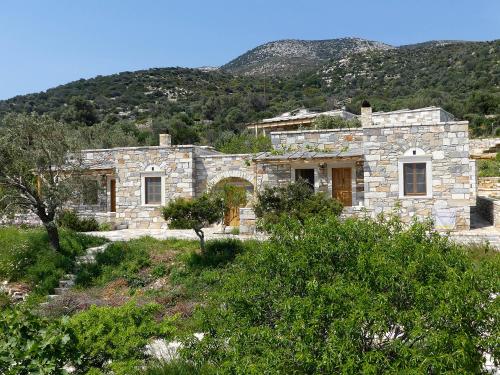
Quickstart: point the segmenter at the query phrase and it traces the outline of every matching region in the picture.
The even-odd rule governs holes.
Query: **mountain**
[[[221,67],[222,69],[233,74],[256,75],[285,74],[295,73],[302,70],[320,67],[321,65],[330,60],[340,60],[357,53],[376,50],[386,51],[395,47],[379,42],[366,40],[358,38],[339,38],[341,39],[319,40],[312,40],[312,41],[289,39],[270,42],[259,46],[245,53]]]
[[[328,110],[345,106],[353,113],[358,113],[362,99],[368,99],[375,110],[391,110],[403,108],[415,108],[433,105],[440,106],[462,119],[470,119],[472,136],[500,134],[500,40],[486,42],[434,41],[399,47],[352,38],[324,41],[279,41],[260,46],[218,69],[207,67],[198,69],[176,68],[158,68],[78,80],[40,93],[19,96],[0,102],[0,127],[3,116],[13,112],[29,112],[44,113],[76,126],[88,125],[89,139],[105,139],[101,146],[146,144],[156,142],[156,133],[168,131],[175,142],[214,144],[243,128],[243,124],[298,108]],[[274,66],[279,66],[277,70],[269,71]]]

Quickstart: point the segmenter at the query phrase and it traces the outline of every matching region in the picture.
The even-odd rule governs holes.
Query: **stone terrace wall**
[[[477,187],[478,185],[478,195],[483,196],[496,197],[500,197],[500,177],[479,177]]]
[[[425,109],[409,110],[405,110],[390,112],[377,112],[372,114],[372,121],[373,125],[388,125],[397,126],[403,124],[409,125],[426,124],[434,124],[442,122],[454,121],[453,115],[439,108],[423,108]]]
[[[491,149],[500,148],[500,138],[484,138],[482,139],[470,139],[470,154],[473,155],[478,155],[476,156],[482,155],[487,151]]]
[[[303,130],[283,132],[275,132],[271,133],[271,140],[274,149],[282,149],[305,150],[308,148],[327,151],[338,151],[355,148],[362,149],[363,132],[361,128],[355,128],[353,129],[341,129],[319,130]]]
[[[365,206],[375,214],[385,211],[390,211],[400,200],[402,207],[402,217],[406,222],[416,215],[421,218],[431,217],[453,223],[454,229],[467,229],[470,225],[470,206],[474,205],[471,186],[475,177],[472,173],[469,159],[468,126],[466,122],[455,122],[432,125],[398,126],[374,126],[364,128],[365,178]],[[429,198],[399,198],[398,159],[409,149],[415,147],[422,148],[426,155],[431,155],[432,167],[432,178],[433,196]]]

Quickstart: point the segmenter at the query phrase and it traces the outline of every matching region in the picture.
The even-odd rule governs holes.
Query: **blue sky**
[[[153,67],[180,66],[195,67],[207,65],[217,66],[264,42],[286,38],[309,39],[325,39],[352,36],[381,41],[395,45],[406,44],[437,39],[491,40],[500,38],[500,0],[412,0],[355,0],[331,1],[324,0],[293,1],[263,0],[228,1],[92,0],[4,0],[0,5],[0,99],[42,90],[82,78]]]

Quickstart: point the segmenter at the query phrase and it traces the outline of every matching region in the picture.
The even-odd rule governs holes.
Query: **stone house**
[[[433,218],[438,229],[457,230],[470,228],[471,208],[476,202],[476,178],[475,163],[469,152],[468,122],[455,120],[452,115],[438,107],[373,113],[368,104],[361,109],[361,128],[318,130],[308,128],[297,130],[294,124],[289,126],[280,122],[298,122],[299,118],[271,120],[249,125],[256,133],[263,132],[272,139],[273,151],[255,154],[222,154],[207,146],[185,145],[171,145],[169,135],[161,134],[159,146],[118,148],[84,151],[85,160],[97,187],[97,197],[76,207],[81,215],[91,214],[120,228],[165,228],[166,224],[161,216],[161,207],[176,197],[192,198],[219,184],[228,183],[243,186],[250,197],[265,186],[280,185],[303,177],[316,191],[323,192],[342,201],[346,215],[367,214],[373,216],[399,208],[404,220],[408,221],[412,218]],[[240,217],[230,225],[239,225],[242,233],[252,231],[254,218],[250,199],[249,207],[240,208]],[[337,115],[346,118],[357,116],[341,110]]]

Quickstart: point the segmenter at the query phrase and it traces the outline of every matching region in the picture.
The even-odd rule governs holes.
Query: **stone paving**
[[[146,236],[149,236],[159,240],[172,239],[177,239],[198,240],[198,238],[193,230],[156,229],[124,229],[122,230],[94,232],[87,232],[84,234],[95,236],[103,237],[111,241],[126,241]],[[254,235],[236,235],[228,233],[223,233],[220,227],[215,227],[211,228],[204,228],[205,240],[227,238],[237,238],[245,240],[250,239],[263,239],[266,237],[262,234]]]

